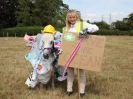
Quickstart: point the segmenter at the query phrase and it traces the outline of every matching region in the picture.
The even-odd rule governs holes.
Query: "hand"
[[[79,38],[86,38],[87,36],[87,32],[88,28],[83,29],[82,32],[81,30],[79,34]]]
[[[58,49],[54,49],[56,50],[54,51],[56,55],[57,55],[61,54],[63,50],[60,48],[56,48]]]
[[[86,28],[79,32],[80,35],[84,35],[87,34],[88,30],[88,28]]]
[[[61,54],[62,54],[63,49],[62,51],[61,47],[59,50],[58,48],[58,55]]]

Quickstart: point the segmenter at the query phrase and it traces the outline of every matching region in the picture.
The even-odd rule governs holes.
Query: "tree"
[[[115,28],[115,29],[122,30],[128,30],[129,28],[127,24],[122,21],[117,21],[111,24],[114,24]]]
[[[132,13],[128,15],[128,18],[123,18],[123,20],[121,21],[117,21],[113,23],[113,24],[115,28],[116,29],[128,31],[126,30],[133,30],[133,13]]]
[[[129,16],[127,24],[129,26],[129,30],[133,30],[133,13],[129,14]]]
[[[40,20],[41,25],[51,24],[53,25],[57,25],[58,21],[61,21],[61,23],[64,17],[63,14],[64,16],[65,10],[66,9],[69,7],[65,4],[64,4],[62,0],[53,0],[55,1],[51,0],[46,0],[48,1],[41,0],[37,0],[36,3],[36,9],[34,11],[36,17],[35,18],[37,24],[38,22],[38,18],[42,20]],[[38,16],[38,17],[36,16],[37,14]]]
[[[130,14],[129,15],[129,19],[128,17],[129,21],[133,22],[133,13],[132,13]]]
[[[109,26],[106,22],[102,21],[100,22],[95,22],[96,25],[101,29],[110,29],[110,24]]]
[[[61,19],[63,9],[68,7],[67,6],[67,5],[64,4],[62,0],[19,0],[19,4],[16,15],[17,15],[17,21],[19,24],[26,25],[45,25],[50,24],[55,25],[56,21],[58,21],[59,17]]]
[[[21,25],[24,26],[29,25],[33,25],[34,24],[34,20],[33,19],[34,15],[33,11],[35,7],[34,2],[33,2],[30,0],[18,0],[18,4],[16,12],[17,22],[20,27]]]
[[[12,27],[16,25],[16,17],[15,17],[16,3],[17,3],[16,0],[0,0],[0,28]]]
[[[64,4],[61,5],[63,6],[61,6],[59,11],[58,9],[58,11],[54,18],[54,22],[55,24],[54,25],[59,28],[60,28],[65,25],[66,15],[69,8],[68,5]]]

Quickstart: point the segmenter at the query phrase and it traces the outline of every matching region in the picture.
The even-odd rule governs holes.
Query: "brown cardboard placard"
[[[101,66],[103,57],[105,42],[105,36],[89,35],[88,36],[88,37],[83,40],[79,49],[77,53],[72,61],[69,66],[70,67],[81,69],[95,71],[99,71],[101,70]],[[73,37],[68,37],[68,38],[67,40],[66,35],[63,35],[62,44],[61,49],[62,47],[63,51],[61,55],[59,57],[59,62],[58,60],[59,65],[64,66],[64,65],[69,57],[71,53],[75,47],[77,42],[79,38],[78,37],[78,33],[69,33],[67,34],[71,34],[69,35]],[[68,40],[71,38],[73,40]]]

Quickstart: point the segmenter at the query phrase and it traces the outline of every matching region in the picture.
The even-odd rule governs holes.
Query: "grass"
[[[133,46],[133,37],[131,36],[107,36],[106,39],[106,43],[104,56],[104,60],[102,66],[102,72],[98,73],[90,71],[87,72],[87,78],[86,93],[85,97],[82,98],[85,99],[133,99]],[[78,98],[77,93],[77,79],[74,83],[74,93],[73,95],[69,97],[65,95],[64,94],[66,90],[66,81],[62,82],[56,82],[56,87],[54,90],[48,85],[49,87],[38,86],[34,89],[28,89],[26,85],[24,83],[27,77],[31,71],[32,69],[30,63],[24,59],[24,55],[29,50],[25,48],[25,44],[22,38],[0,38],[0,99],[76,99]]]

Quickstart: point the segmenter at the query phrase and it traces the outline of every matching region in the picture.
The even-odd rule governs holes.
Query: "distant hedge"
[[[133,36],[133,30],[127,31],[113,30],[100,30],[96,32],[93,34],[100,35],[126,35]]]
[[[21,37],[25,35],[23,34],[27,34],[26,33],[30,35],[34,35],[38,33],[40,33],[43,28],[44,27],[38,26],[30,26],[26,27],[17,27],[11,28],[1,29],[0,31],[0,35],[1,37],[6,36],[12,37],[13,35],[13,37],[16,36]]]
[[[3,37],[7,36],[12,37],[16,36],[19,37],[23,37],[24,35],[24,34],[28,33],[26,34],[33,35],[37,35],[35,34],[40,33],[43,28],[44,27],[38,26],[34,26],[28,27],[30,26],[26,27],[17,27],[11,28],[1,29],[0,32],[0,36]],[[115,30],[100,30],[92,34],[99,35],[128,35],[133,36],[133,30],[129,31],[125,31]],[[60,30],[62,29],[58,29],[56,30]]]

